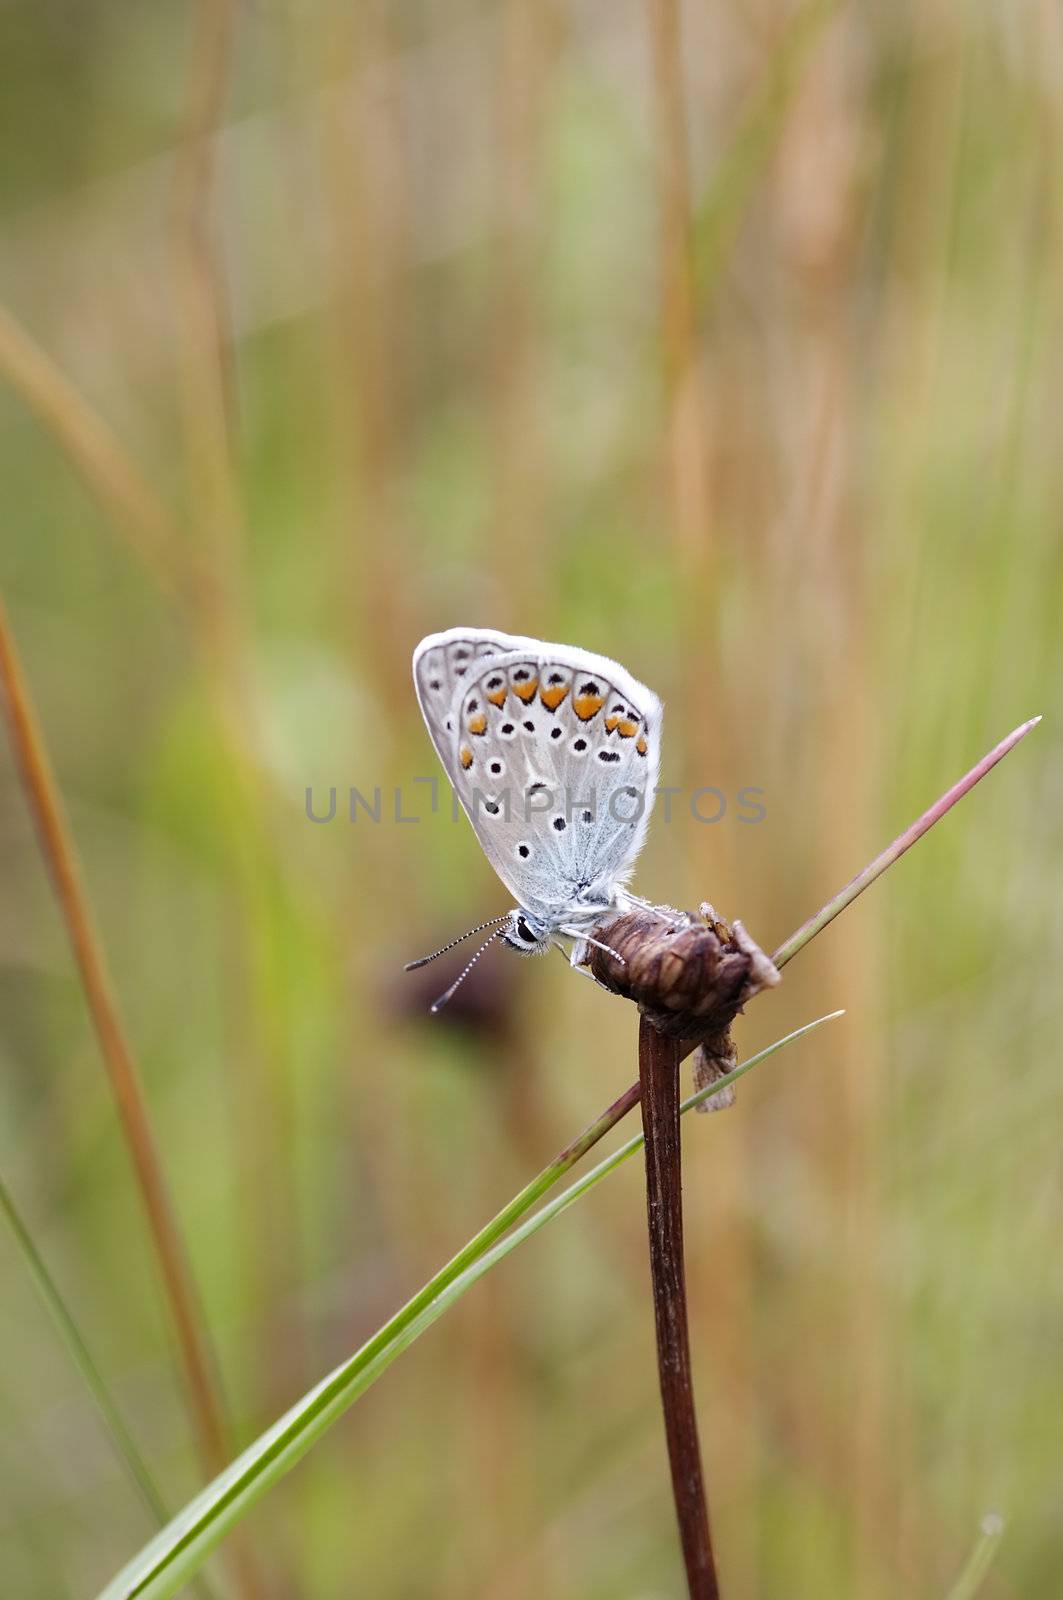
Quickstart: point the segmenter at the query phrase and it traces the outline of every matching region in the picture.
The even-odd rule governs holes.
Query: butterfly
[[[480,954],[497,938],[522,954],[539,954],[556,945],[579,967],[594,940],[591,930],[606,914],[644,904],[625,888],[646,833],[659,770],[662,706],[657,696],[613,660],[577,648],[484,629],[457,627],[423,638],[413,654],[415,690],[432,742],[489,862],[517,902],[513,909],[472,929],[463,939],[494,925],[495,930],[457,980],[459,984]],[[462,941],[457,939],[409,967],[419,967]],[[452,994],[457,982],[432,1008],[437,1010]]]

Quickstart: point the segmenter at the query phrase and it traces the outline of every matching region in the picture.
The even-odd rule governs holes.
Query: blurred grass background
[[[436,771],[408,678],[413,644],[458,621],[569,640],[618,657],[667,702],[664,784],[763,789],[766,820],[697,825],[682,798],[655,822],[635,886],[675,905],[709,898],[771,949],[1008,728],[1039,711],[1046,723],[914,854],[810,948],[740,1026],[745,1052],[834,1005],[847,1019],[744,1082],[734,1112],[686,1127],[689,1273],[698,1398],[725,1589],[735,1600],[942,1595],[990,1506],[1009,1520],[987,1597],[1049,1596],[1063,1559],[1059,1107],[1063,454],[1060,450],[1062,18],[1050,1],[879,5],[561,1],[133,6],[126,0],[6,0],[0,8],[0,458],[5,504],[0,581],[63,792],[216,1345],[238,1440],[248,1440],[341,1357],[636,1074],[632,1015],[557,965],[486,958],[466,1014],[436,1023],[402,962],[507,904],[465,825],[387,821],[394,787]],[[391,1372],[247,1523],[267,1596],[590,1600],[678,1595],[681,1582],[657,1401],[640,1176],[635,1163],[491,1277]],[[173,1505],[201,1481],[137,1196],[64,934],[6,743],[0,754],[0,1166]],[[8,1240],[0,1242],[0,1573],[19,1600],[89,1596],[151,1531]],[[342,820],[348,785],[384,791],[384,821]],[[311,825],[303,793],[340,789],[337,821]]]

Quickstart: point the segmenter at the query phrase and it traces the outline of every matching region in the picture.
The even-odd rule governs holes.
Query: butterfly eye
[[[539,942],[523,916],[517,919],[516,926],[516,932],[519,938],[525,942],[531,944]]]

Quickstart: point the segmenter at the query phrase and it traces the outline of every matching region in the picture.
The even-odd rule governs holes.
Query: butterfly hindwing
[[[439,677],[456,650],[476,652],[459,658],[468,670],[453,677],[451,702],[440,722],[439,752],[483,848],[496,871],[526,909],[559,921],[581,902],[606,903],[625,880],[644,839],[658,773],[662,707],[656,696],[612,661],[573,648],[454,629],[455,637],[424,657],[428,671]]]

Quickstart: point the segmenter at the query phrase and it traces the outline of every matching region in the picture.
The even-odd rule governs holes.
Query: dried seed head
[[[731,1022],[753,995],[780,982],[779,972],[738,921],[729,927],[705,904],[698,915],[659,908],[633,910],[599,923],[593,934],[612,950],[591,946],[586,963],[597,980],[621,996],[631,999],[659,1032],[684,1040],[696,1052],[694,1064],[695,1085],[703,1088],[732,1069],[736,1059],[729,1031]],[[718,1110],[733,1097],[726,1092],[706,1105]]]

